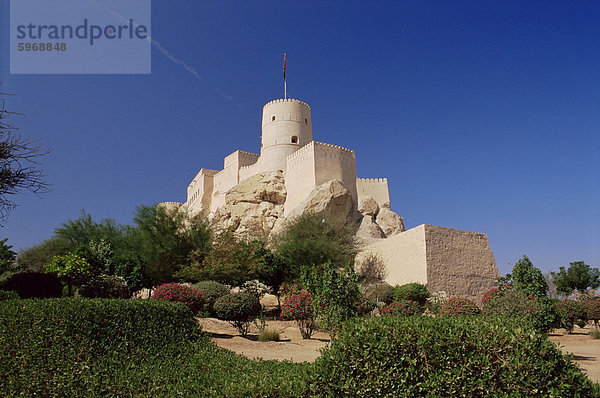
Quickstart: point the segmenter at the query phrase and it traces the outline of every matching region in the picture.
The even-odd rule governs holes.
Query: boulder
[[[256,237],[269,234],[278,219],[282,217],[286,194],[283,173],[279,171],[269,171],[251,177],[243,181],[225,194],[225,205],[218,209],[211,217],[211,223],[218,229],[231,229],[237,234],[251,235]]]
[[[379,238],[385,238],[386,236],[384,232],[380,227],[380,226],[376,224],[372,215],[365,215],[360,222],[359,227],[356,234],[357,237],[362,239]]]
[[[338,180],[331,180],[317,187],[313,190],[305,201],[291,211],[287,218],[293,218],[305,213],[322,213],[325,218],[354,219],[356,213],[351,192]]]
[[[380,210],[375,220],[375,221],[384,232],[386,237],[392,236],[405,231],[404,223],[403,222],[403,218],[399,216],[395,213],[387,206],[383,206]]]
[[[365,216],[369,216],[376,217],[380,209],[376,201],[370,196],[366,196],[366,197],[360,200],[358,207],[358,212]]]

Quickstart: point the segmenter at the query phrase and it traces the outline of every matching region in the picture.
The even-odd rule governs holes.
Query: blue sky
[[[388,177],[393,210],[403,217],[408,228],[425,223],[486,233],[502,275],[525,253],[544,272],[581,260],[600,267],[599,27],[600,3],[589,1],[459,1],[443,2],[307,1],[152,1],[152,37],[175,58],[197,71],[197,76],[153,46],[151,75],[9,75],[9,1],[1,2],[0,91],[13,93],[6,106],[27,116],[12,119],[24,136],[38,138],[53,149],[42,164],[53,191],[40,197],[29,194],[13,196],[18,205],[0,232],[18,250],[47,239],[61,222],[78,217],[83,208],[98,220],[109,217],[130,224],[135,206],[163,201],[184,201],[187,185],[201,167],[221,169],[224,156],[238,149],[259,153],[261,112],[263,104],[282,95],[282,54],[287,53],[288,94],[311,104],[314,139],[355,149],[359,177]]]

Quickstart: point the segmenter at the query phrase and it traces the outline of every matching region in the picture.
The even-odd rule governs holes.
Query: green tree
[[[0,275],[9,270],[13,263],[16,257],[16,253],[11,250],[12,246],[6,244],[8,238],[3,238],[5,239],[0,240]]]
[[[597,268],[591,268],[591,266],[582,261],[578,261],[576,262],[571,262],[569,268],[560,267],[558,273],[552,272],[552,281],[556,286],[558,292],[568,296],[575,290],[580,292],[585,291],[589,288],[596,289],[600,284],[600,270]]]
[[[68,286],[68,292],[71,296],[73,285],[80,285],[91,279],[95,275],[91,266],[83,257],[73,253],[62,256],[56,256],[45,268],[45,272],[54,274],[64,281]]]
[[[42,272],[45,266],[50,263],[55,256],[64,255],[73,249],[72,245],[64,239],[53,237],[33,246],[19,252],[16,261],[16,270],[21,271]]]
[[[348,264],[353,262],[358,250],[355,238],[355,229],[343,220],[335,219],[326,219],[320,214],[304,214],[288,222],[283,232],[275,238],[274,243],[276,253],[289,264],[291,271],[298,275],[302,266],[311,265],[321,265],[329,262],[338,268],[343,268]]]
[[[235,286],[240,286],[247,281],[257,279],[267,284],[277,291],[280,285],[288,276],[286,263],[280,259],[265,246],[264,242],[257,240],[247,240],[236,237],[232,231],[223,231],[215,237],[202,262],[197,262],[184,266],[177,276],[188,281],[213,280]]]
[[[65,240],[70,243],[72,250],[83,245],[87,245],[94,241],[96,242],[103,241],[108,242],[113,248],[122,249],[127,245],[128,232],[128,228],[117,223],[112,219],[105,219],[100,222],[95,222],[91,215],[82,210],[80,217],[74,220],[70,219],[59,227],[55,229],[55,237]]]
[[[511,285],[514,291],[520,291],[535,297],[545,297],[548,289],[544,276],[540,270],[534,266],[527,256],[525,254],[522,259],[518,260],[513,269],[511,274],[507,274],[505,277],[500,279],[502,285],[507,283]]]
[[[201,263],[205,256],[211,240],[211,233],[207,223],[204,219],[197,216],[190,219],[185,211],[178,209],[169,210],[161,206],[141,206],[136,209],[134,220],[136,226],[131,235],[132,248],[137,252],[144,266],[145,286],[150,287],[162,283],[172,281],[183,266],[194,262]]]

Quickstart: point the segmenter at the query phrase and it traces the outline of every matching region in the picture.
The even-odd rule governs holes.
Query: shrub
[[[257,296],[241,292],[243,293],[233,293],[223,296],[216,300],[214,307],[216,314],[219,319],[229,321],[240,333],[242,337],[246,337],[249,331],[251,321],[261,312],[261,306]]]
[[[0,389],[2,397],[46,397],[61,398],[100,397],[301,397],[305,388],[309,365],[267,361],[253,361],[217,346],[202,334],[190,310],[182,304],[155,300],[139,300],[85,299],[70,298],[57,300],[28,300],[0,302]]]
[[[587,321],[587,313],[583,303],[573,300],[566,300],[554,302],[553,305],[556,311],[557,319],[557,326],[563,327],[569,333],[571,333],[575,324],[580,324],[584,321]]]
[[[436,292],[431,295],[427,300],[427,304],[426,305],[430,312],[434,314],[439,314],[443,305],[448,301],[448,297],[445,291],[439,291],[441,292]]]
[[[301,278],[302,282],[306,289],[310,294],[313,301],[313,308],[320,328],[330,331],[334,331],[338,329],[344,321],[367,311],[364,295],[360,291],[357,282],[358,278],[351,266],[346,266],[345,270],[339,270],[331,263],[327,263],[319,267],[307,267],[303,268]]]
[[[477,317],[435,317],[414,316],[410,317],[380,317],[358,318],[346,323],[332,343],[315,362],[309,392],[318,396],[379,396],[384,397],[454,396],[458,397],[487,396],[596,396],[598,389],[554,344],[530,328],[521,326],[517,320]]]
[[[395,286],[393,294],[394,301],[407,300],[411,300],[417,302],[421,307],[425,304],[430,295],[425,285],[418,283],[411,283],[399,286]]]
[[[45,267],[45,271],[48,273],[54,274],[66,282],[69,288],[69,294],[71,291],[72,285],[78,285],[87,281],[93,276],[93,271],[92,267],[85,259],[74,253],[70,253],[63,256],[55,256],[50,263]]]
[[[156,288],[152,294],[152,299],[179,302],[184,304],[191,309],[194,314],[196,314],[200,311],[205,311],[207,302],[201,291],[188,286],[176,283],[166,283]]]
[[[600,298],[594,298],[592,299],[588,299],[583,302],[583,306],[586,311],[586,320],[593,320],[596,330],[598,329],[598,321],[600,318]]]
[[[380,314],[386,316],[408,316],[418,314],[420,313],[420,306],[415,302],[411,300],[402,300],[397,302],[392,302],[389,306],[385,307],[380,310]]]
[[[508,289],[495,294],[491,299],[486,300],[483,305],[483,314],[491,316],[502,316],[520,319],[521,322],[527,324],[540,332],[548,332],[551,328],[556,327],[557,317],[556,311],[547,297],[539,297],[531,296],[527,293],[523,291],[515,291]]]
[[[0,290],[0,301],[4,300],[13,299],[18,299],[20,298],[17,292],[10,290]]]
[[[280,339],[280,335],[278,331],[272,329],[266,328],[265,328],[261,330],[260,331],[258,335],[258,340],[262,342],[269,341],[279,341]]]
[[[387,283],[379,283],[381,284],[370,285],[366,290],[366,296],[371,299],[373,299],[377,302],[387,304],[391,303],[393,300],[394,287]]]
[[[207,310],[211,315],[215,316],[214,307],[214,302],[219,298],[225,295],[229,294],[230,290],[227,286],[215,281],[202,281],[192,285],[192,288],[201,291],[205,298],[207,302]]]
[[[25,272],[23,273],[15,274],[10,277],[4,282],[3,289],[15,291],[22,298],[31,298],[35,297],[40,298],[52,298],[61,297],[63,286],[57,276],[51,274],[32,272]]]
[[[359,277],[359,282],[362,284],[381,284],[387,276],[388,272],[384,261],[378,256],[372,253],[368,253],[367,255],[361,258],[357,262],[355,269],[356,272]]]
[[[440,311],[440,315],[445,316],[473,315],[479,314],[480,310],[474,302],[468,299],[464,298],[457,297],[453,297],[444,303]]]
[[[298,294],[291,295],[281,306],[281,317],[285,319],[295,320],[303,339],[309,339],[316,328],[314,317],[313,306],[312,300],[310,295],[307,291],[303,291]]]
[[[116,276],[100,275],[93,278],[81,286],[78,291],[79,295],[83,297],[94,298],[129,298],[131,295],[128,287],[124,279],[124,278]]]
[[[262,297],[266,294],[272,292],[272,288],[259,281],[255,279],[256,280],[246,281],[242,286],[242,291],[253,295],[260,299]]]

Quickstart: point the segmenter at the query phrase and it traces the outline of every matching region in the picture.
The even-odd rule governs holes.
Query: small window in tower
[[[308,121],[306,117],[305,120],[305,124],[308,124]]]
[[[291,138],[291,142],[296,144],[297,142],[298,144],[298,137],[296,136],[292,136]]]
[[[276,120],[276,116],[272,116],[272,121],[275,121]]]

